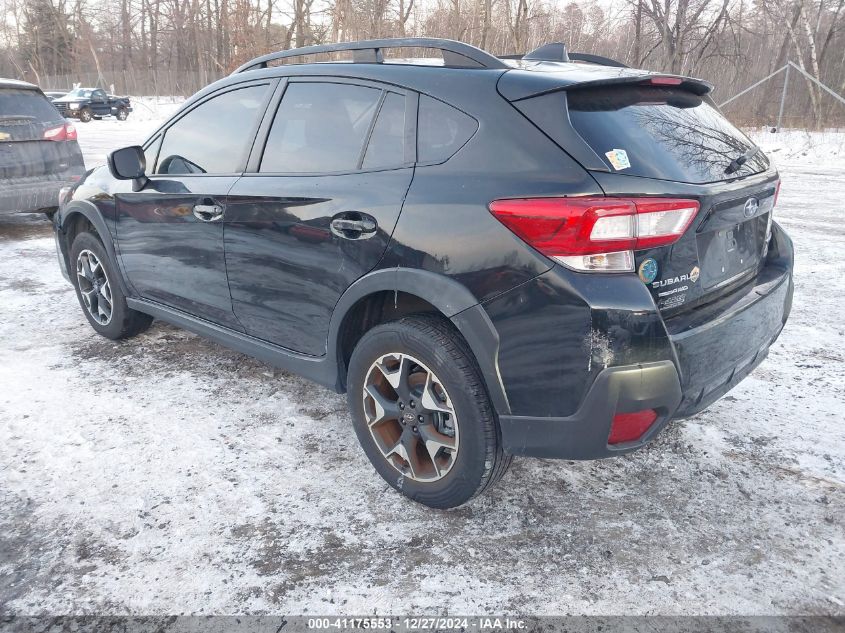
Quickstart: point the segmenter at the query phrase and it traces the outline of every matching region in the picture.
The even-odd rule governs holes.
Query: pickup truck
[[[132,108],[128,97],[118,97],[106,94],[104,90],[97,88],[76,88],[64,96],[53,101],[56,106],[63,116],[77,118],[83,122],[88,122],[95,118],[101,118],[105,116],[112,116],[122,121],[127,119]]]

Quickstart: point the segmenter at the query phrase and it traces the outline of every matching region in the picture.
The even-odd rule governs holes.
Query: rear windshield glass
[[[756,146],[747,137],[722,116],[709,99],[682,90],[651,87],[614,87],[597,90],[573,90],[568,93],[569,116],[575,129],[614,172],[638,176],[692,183],[712,182],[760,172],[768,168],[768,161],[761,152],[750,158],[740,168],[725,173],[731,162]]]
[[[14,89],[6,89],[0,88],[0,119],[28,119],[39,122],[59,122],[63,120],[56,108],[40,93],[34,90]]]

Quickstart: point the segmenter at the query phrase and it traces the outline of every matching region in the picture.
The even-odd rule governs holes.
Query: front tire
[[[91,121],[93,118],[93,114],[90,108],[84,107],[79,113],[79,120],[86,123]]]
[[[112,340],[131,337],[147,329],[153,321],[152,317],[129,308],[118,281],[117,272],[100,240],[90,233],[83,232],[76,237],[71,248],[71,273],[78,300],[85,316],[96,332]]]
[[[495,484],[507,470],[512,458],[502,451],[497,421],[477,366],[465,342],[448,322],[434,315],[419,315],[380,325],[366,333],[355,348],[349,364],[347,397],[356,433],[365,453],[377,471],[392,487],[413,500],[433,508],[451,508],[461,505]]]
[[[124,108],[119,108],[116,114],[116,118],[121,121],[126,121],[128,117],[128,111]]]

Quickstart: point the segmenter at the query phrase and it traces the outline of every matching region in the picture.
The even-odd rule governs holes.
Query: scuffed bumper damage
[[[29,179],[0,180],[0,213],[56,210],[58,203],[58,191],[70,181],[66,180],[43,179],[36,181]]]
[[[709,304],[664,320],[643,284],[634,275],[602,277],[579,274],[557,268],[484,305],[500,336],[499,369],[511,412],[499,415],[505,449],[516,454],[573,459],[594,459],[631,451],[647,443],[672,419],[689,416],[703,410],[734,387],[764,360],[781,331],[791,310],[793,251],[789,237],[776,225],[765,266],[753,281]],[[659,417],[639,440],[619,445],[608,445],[608,437],[614,414],[654,409]]]

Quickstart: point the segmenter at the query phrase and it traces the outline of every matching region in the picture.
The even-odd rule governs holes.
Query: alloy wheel
[[[433,482],[443,478],[453,468],[459,447],[459,426],[452,402],[440,379],[421,361],[406,353],[391,353],[378,358],[368,370],[363,389],[363,405],[368,428],[376,445],[386,460],[402,475],[416,481]]]
[[[92,251],[86,249],[81,251],[77,259],[76,267],[78,284],[83,301],[90,315],[101,325],[107,325],[111,321],[113,309],[113,301],[110,283],[102,263]]]

